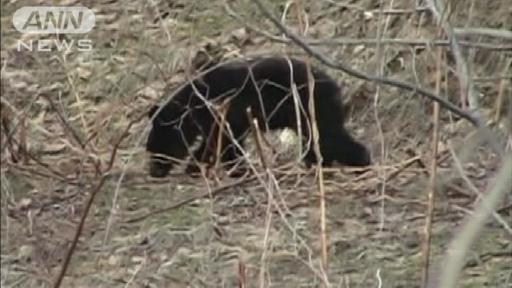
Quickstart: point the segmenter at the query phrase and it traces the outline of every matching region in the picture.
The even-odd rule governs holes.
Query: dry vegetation
[[[89,53],[76,50],[44,52],[17,51],[17,40],[55,39],[46,35],[24,35],[13,29],[11,16],[17,8],[47,1],[2,1],[1,117],[1,287],[52,287],[62,268],[92,193],[96,193],[61,286],[62,287],[420,287],[424,254],[424,227],[429,206],[427,199],[432,160],[433,102],[411,92],[358,79],[318,64],[346,86],[346,101],[352,105],[346,126],[371,149],[375,165],[359,174],[338,168],[324,171],[327,243],[327,268],[322,264],[319,197],[314,171],[307,171],[296,163],[266,173],[259,168],[259,177],[194,179],[178,171],[162,182],[147,177],[143,139],[149,127],[144,114],[151,105],[164,101],[173,87],[184,79],[198,50],[203,50],[220,59],[265,54],[290,54],[306,57],[303,51],[284,37],[251,1],[181,0],[159,1],[85,1],[96,14],[96,27],[87,35],[65,35],[58,39],[91,39],[94,47]],[[430,250],[432,280],[440,277],[451,238],[455,237],[491,186],[506,156],[499,157],[484,140],[490,139],[507,154],[511,154],[512,84],[512,6],[510,0],[468,1],[449,0],[451,11],[444,16],[455,30],[478,103],[478,109],[491,134],[480,135],[469,122],[441,108],[439,120],[439,140]],[[442,95],[461,108],[459,62],[424,1],[386,0],[314,1],[266,1],[266,5],[290,29],[304,36],[316,51],[370,75],[381,75],[435,91],[436,78]],[[512,287],[512,195],[510,187],[468,253],[457,287]],[[306,37],[299,29],[307,26]],[[284,162],[277,154],[275,163]],[[61,1],[73,5],[77,1]]]

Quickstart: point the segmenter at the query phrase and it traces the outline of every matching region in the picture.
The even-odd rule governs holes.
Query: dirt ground
[[[48,1],[2,1],[1,102],[1,287],[51,287],[61,270],[91,193],[97,192],[61,287],[420,287],[428,186],[432,161],[433,103],[421,96],[391,86],[379,86],[313,62],[344,85],[345,100],[351,107],[346,127],[370,148],[374,164],[361,172],[338,167],[324,171],[328,266],[321,264],[320,200],[316,173],[294,162],[293,139],[279,142],[270,176],[262,170],[257,157],[252,160],[258,172],[243,178],[226,178],[221,171],[209,178],[192,178],[177,170],[162,181],[148,177],[144,140],[150,125],[144,115],[152,105],[163,101],[192,71],[191,64],[200,50],[219,60],[255,55],[285,54],[305,57],[303,51],[283,37],[251,1],[184,0],[162,1],[92,1],[84,2],[96,14],[96,26],[87,34],[68,34],[57,37],[40,34],[22,34],[14,29],[11,16],[19,7],[41,5]],[[460,107],[460,89],[455,60],[431,13],[420,0],[306,1],[265,1],[266,5],[296,33],[307,23],[306,37],[313,49],[363,72],[405,81],[433,91],[437,73],[442,72],[441,92]],[[438,162],[431,245],[431,287],[441,275],[450,242],[469,218],[493,182],[502,162],[471,124],[441,108]],[[512,61],[512,37],[460,32],[460,40],[478,97],[481,113],[498,143],[511,153]],[[495,217],[488,220],[466,261],[457,287],[512,287],[512,190],[497,207]],[[450,1],[453,10],[448,17],[450,24],[467,32],[476,27],[512,31],[512,6],[508,0],[487,1]],[[69,51],[30,51],[18,48],[18,41],[39,41],[43,39],[74,41]],[[90,39],[94,49],[81,52],[76,45],[78,40]],[[444,51],[441,71],[436,68],[437,50]],[[301,6],[308,16],[297,20]],[[60,4],[78,5],[72,0]]]

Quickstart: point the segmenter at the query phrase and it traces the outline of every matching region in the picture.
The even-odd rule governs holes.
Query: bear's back
[[[251,59],[233,61],[212,66],[197,82],[205,86],[209,93],[207,98],[212,99],[216,98],[221,95],[225,95],[249,85],[265,83],[288,90],[291,86],[290,84],[292,79],[299,89],[307,87],[308,81],[307,66],[305,62],[294,58],[278,57],[264,57]],[[316,84],[330,86],[330,89],[334,90],[338,89],[336,82],[325,73],[311,66],[313,78]]]

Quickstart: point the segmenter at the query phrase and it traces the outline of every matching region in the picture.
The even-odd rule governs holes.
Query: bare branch
[[[467,100],[469,104],[469,108],[478,116],[478,98],[474,90],[474,86],[470,76],[468,66],[461,49],[455,37],[455,31],[444,15],[447,13],[447,9],[442,0],[426,0],[432,12],[439,22],[439,24],[450,41],[451,50],[455,58],[457,73],[461,88],[461,104],[464,108]]]
[[[442,269],[441,284],[439,287],[444,288],[456,287],[456,283],[458,279],[465,262],[464,260],[472,245],[480,234],[483,227],[486,221],[492,214],[495,208],[502,198],[507,193],[511,193],[512,181],[512,177],[510,173],[512,170],[512,155],[510,152],[504,159],[503,165],[496,178],[491,188],[486,193],[479,205],[472,216],[462,230],[451,243],[450,248],[445,257],[446,261],[446,266]]]
[[[375,46],[379,44],[384,45],[400,45],[416,47],[436,47],[438,46],[449,47],[451,43],[447,40],[439,39],[411,39],[389,38],[375,39],[376,38],[357,39],[342,37],[337,38],[315,39],[304,39],[303,41],[309,45],[314,46],[326,45],[331,46],[345,45],[349,46],[362,45]],[[246,19],[235,13],[228,3],[225,3],[225,9],[228,14],[237,20],[247,28],[262,36],[276,42],[286,44],[294,42],[287,38],[275,35],[248,23]],[[512,51],[512,44],[501,44],[481,43],[469,41],[459,41],[459,45],[469,48],[473,48],[494,51]],[[471,32],[476,32],[470,34],[476,34],[477,31],[473,31],[465,29],[457,29],[456,27],[457,34],[465,35]],[[496,35],[504,31],[500,30],[495,32]]]
[[[343,71],[355,77],[365,80],[385,85],[392,86],[418,93],[426,97],[439,103],[441,106],[455,114],[469,121],[474,125],[478,127],[483,127],[484,125],[479,118],[466,111],[461,109],[452,103],[445,99],[447,97],[440,97],[429,91],[406,82],[370,75],[361,72],[343,63],[336,63],[324,55],[316,51],[306,43],[304,41],[301,37],[292,32],[287,28],[275,17],[269,11],[259,0],[253,1],[264,15],[267,18],[283,33],[293,41],[297,45],[302,48],[305,52],[318,60],[328,67]]]
[[[512,32],[510,31],[499,29],[486,28],[476,27],[469,27],[467,28],[454,28],[454,32],[459,36],[468,35],[474,35],[492,37],[498,38],[502,38],[512,40]]]

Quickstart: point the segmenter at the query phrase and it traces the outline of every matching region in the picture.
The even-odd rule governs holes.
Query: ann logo
[[[61,31],[69,29],[79,29],[82,23],[84,11],[79,11],[75,13],[71,11],[60,11],[56,12],[52,11],[42,14],[37,11],[32,11],[29,16],[26,23],[23,26],[23,30],[33,30],[38,31],[44,30],[53,29],[57,31]],[[68,26],[71,24],[73,27]]]
[[[31,33],[66,34],[70,33],[75,34],[80,34],[89,32],[93,27],[95,23],[95,14],[89,9],[82,6],[67,7],[55,6],[32,6],[28,7],[22,7],[15,12],[13,18],[13,25],[19,32],[26,33]]]

